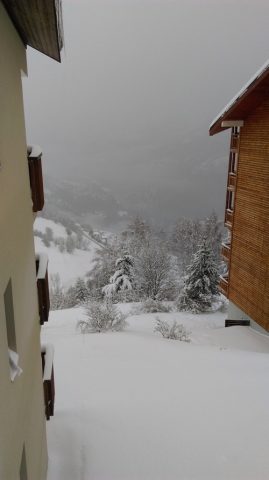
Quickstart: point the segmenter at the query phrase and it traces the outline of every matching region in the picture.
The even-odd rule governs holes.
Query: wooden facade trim
[[[225,278],[222,276],[220,276],[219,282],[219,286],[218,286],[220,293],[221,293],[225,296],[228,297],[229,289],[229,277]]]
[[[2,0],[4,6],[7,12],[24,45],[28,45],[35,49],[59,62],[61,61],[60,53],[63,45],[62,9],[60,0]]]
[[[231,252],[231,244],[228,244],[222,243],[221,248],[221,254],[225,261],[230,262]]]
[[[43,346],[41,352],[42,363],[43,385],[45,412],[46,419],[48,420],[54,415],[55,395],[54,367],[53,366],[53,358],[50,358],[53,353],[53,349],[51,349],[51,346]],[[51,365],[46,365],[49,363]]]
[[[48,321],[50,308],[49,286],[48,277],[48,270],[46,269],[45,275],[41,278],[39,278],[38,274],[40,263],[38,257],[36,259],[37,285],[38,303],[39,309],[40,325],[44,325],[44,322]]]
[[[240,151],[238,157],[238,165],[235,192],[235,206],[233,214],[230,270],[229,275],[229,293],[228,298],[251,318],[269,332],[269,192],[269,143],[268,139],[269,123],[269,101],[267,97],[260,106],[250,114],[246,120],[240,136]]]
[[[44,195],[43,180],[42,169],[41,154],[38,158],[28,156],[28,161],[29,175],[31,192],[32,200],[32,208],[34,213],[42,210],[44,206]]]

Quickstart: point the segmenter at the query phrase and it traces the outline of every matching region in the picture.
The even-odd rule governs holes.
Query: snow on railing
[[[54,353],[54,348],[52,344],[42,344],[41,349],[41,351],[44,355],[44,360],[43,381],[50,381],[52,376],[53,365]]]
[[[34,159],[36,158],[40,158],[42,155],[42,150],[40,146],[38,145],[29,145],[28,144],[27,149],[28,158]]]
[[[18,353],[10,349],[8,349],[9,360],[10,372],[10,377],[12,382],[15,380],[16,376],[20,376],[23,371],[19,365],[19,357]]]
[[[48,258],[47,254],[43,253],[39,253],[37,254],[36,255],[36,261],[38,264],[37,276],[37,280],[41,279],[45,279],[47,271],[48,262]]]

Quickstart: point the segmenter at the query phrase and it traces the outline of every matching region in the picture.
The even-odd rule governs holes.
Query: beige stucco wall
[[[35,273],[35,264],[33,234],[33,220],[26,153],[26,144],[21,81],[21,71],[26,72],[26,54],[25,49],[0,1],[0,177],[0,321],[0,480],[18,480],[22,451],[25,443],[28,480],[44,480],[47,463],[46,439],[40,349],[40,330],[38,312]],[[6,325],[3,295],[10,277],[12,281],[17,348],[23,373],[11,383],[7,347]]]

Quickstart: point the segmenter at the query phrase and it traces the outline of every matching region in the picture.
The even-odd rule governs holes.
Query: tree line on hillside
[[[53,231],[50,227],[46,227],[44,232],[34,229],[34,236],[41,238],[43,244],[47,247],[53,245],[57,247],[61,253],[68,252],[66,253],[72,254],[76,248],[82,250],[89,250],[89,241],[85,237],[82,230],[77,230],[77,232],[73,232],[66,227],[66,233],[67,233],[66,237],[60,236],[55,237]]]
[[[97,302],[108,301],[112,303],[145,301],[149,302],[175,301],[179,310],[205,311],[210,307],[212,300],[218,293],[218,281],[221,262],[220,257],[220,247],[222,239],[222,232],[216,215],[214,211],[209,217],[203,220],[179,219],[170,235],[165,236],[163,232],[157,232],[143,219],[137,216],[123,233],[109,242],[106,247],[99,250],[94,267],[85,281],[79,277],[75,285],[64,291],[57,276],[51,279],[51,298],[52,308],[66,308],[82,304],[89,300]]]

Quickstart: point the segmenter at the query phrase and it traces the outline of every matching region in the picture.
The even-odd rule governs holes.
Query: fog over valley
[[[81,193],[80,186],[89,190],[89,198],[82,200],[84,211],[87,206],[90,213],[106,215],[111,211],[111,201],[116,211],[127,211],[129,216],[136,212],[162,224],[169,224],[181,216],[202,217],[214,209],[223,218],[226,181],[228,144],[226,132],[213,139],[208,136],[208,127],[213,118],[268,57],[268,22],[269,4],[264,1],[225,1],[119,0],[64,0],[63,5],[65,36],[65,50],[61,66],[29,49],[28,56],[29,78],[24,80],[24,92],[28,143],[39,143],[43,149],[43,170],[48,177],[47,188],[54,182],[71,181],[77,185],[77,196]],[[99,189],[98,198],[103,190],[102,207],[94,205],[93,183]],[[59,198],[63,189],[58,189]],[[112,216],[112,223],[118,220]],[[69,204],[73,197],[70,193]]]

